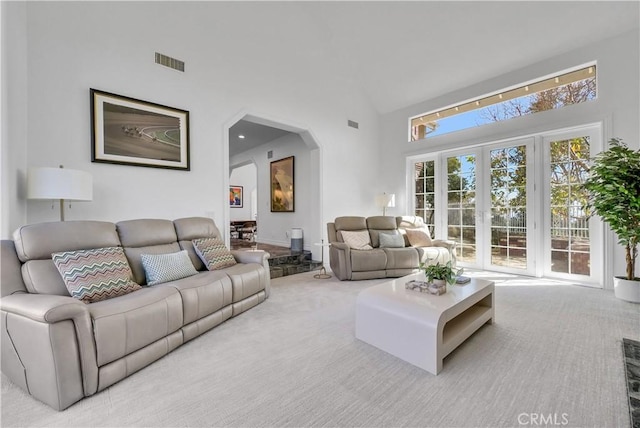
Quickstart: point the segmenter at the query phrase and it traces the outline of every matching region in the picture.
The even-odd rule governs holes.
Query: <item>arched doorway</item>
[[[297,125],[248,113],[241,113],[226,123],[224,130],[226,167],[229,173],[224,176],[228,180],[232,171],[247,164],[254,164],[256,168],[256,211],[258,227],[257,242],[289,247],[289,233],[292,228],[302,228],[304,233],[304,249],[312,252],[314,260],[320,260],[322,248],[313,244],[322,240],[323,232],[322,216],[321,165],[320,145],[311,130]],[[270,204],[270,162],[293,156],[295,165],[295,210],[291,212],[272,212]],[[225,210],[225,235],[229,240],[231,209],[228,205]],[[252,130],[267,134],[262,140],[250,141]],[[246,135],[238,133],[242,129],[248,130]],[[226,182],[225,186],[236,183]]]

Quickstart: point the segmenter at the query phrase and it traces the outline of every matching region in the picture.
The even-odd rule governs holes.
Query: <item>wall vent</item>
[[[359,127],[359,126],[358,122],[352,121],[353,120],[348,120],[348,126],[353,128],[358,129]]]
[[[157,52],[155,54],[155,62],[158,64],[174,69],[179,71],[184,72],[185,63],[182,61],[165,55]]]
[[[267,158],[270,159],[273,157],[273,151],[271,150],[267,152]]]

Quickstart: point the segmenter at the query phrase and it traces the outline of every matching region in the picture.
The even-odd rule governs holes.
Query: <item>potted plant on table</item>
[[[462,269],[456,271],[452,266],[450,261],[443,265],[443,264],[438,263],[430,265],[420,264],[420,269],[424,271],[427,283],[433,284],[437,287],[446,287],[446,284],[454,284],[456,281],[456,277],[462,273]]]
[[[613,138],[610,141],[610,148],[596,155],[591,166],[589,176],[583,185],[588,193],[588,200],[585,207],[589,215],[598,215],[606,222],[618,237],[618,243],[625,246],[626,274],[623,278],[619,276],[614,277],[614,288],[616,297],[633,302],[640,303],[640,278],[635,276],[636,261],[638,253],[638,245],[640,238],[640,150],[630,150],[621,139]]]

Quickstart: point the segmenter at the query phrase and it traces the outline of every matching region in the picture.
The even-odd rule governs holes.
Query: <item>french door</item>
[[[544,275],[572,280],[580,279],[588,285],[601,286],[604,268],[603,239],[603,224],[598,218],[588,218],[582,207],[587,199],[587,194],[582,186],[589,173],[589,158],[602,149],[599,128],[587,128],[581,130],[544,135],[542,144],[545,161],[543,171],[545,178],[543,185],[544,204],[543,227],[543,257]]]
[[[533,138],[483,147],[478,149],[444,154],[443,161],[443,170],[446,163],[446,181],[447,187],[443,201],[447,207],[447,239],[455,241],[458,260],[461,265],[493,270],[518,272],[533,275],[535,267],[531,254],[534,250],[531,237],[532,231],[526,226],[532,223],[532,174],[526,160],[532,156]]]
[[[602,242],[602,223],[595,219],[588,219],[582,209],[586,196],[580,185],[588,176],[589,158],[601,148],[599,126],[557,133],[551,133],[455,151],[443,152],[411,162],[415,214],[424,218],[435,238],[455,240],[458,264],[463,266],[528,275],[556,277],[588,284],[601,284],[603,267]]]

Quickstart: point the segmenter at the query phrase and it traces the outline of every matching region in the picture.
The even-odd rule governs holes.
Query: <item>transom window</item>
[[[500,92],[424,114],[410,119],[410,126],[411,142],[442,134],[548,110],[560,108],[564,106],[585,102],[596,98],[596,65],[590,65],[579,69],[562,73],[507,89]]]

